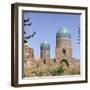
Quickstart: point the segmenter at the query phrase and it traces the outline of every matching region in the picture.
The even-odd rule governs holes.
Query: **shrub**
[[[64,71],[63,67],[61,66],[57,66],[50,69],[51,76],[52,74],[53,76],[62,74]]]
[[[58,66],[57,71],[58,74],[60,74],[64,72],[63,66]]]

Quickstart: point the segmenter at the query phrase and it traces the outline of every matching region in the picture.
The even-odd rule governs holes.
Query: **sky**
[[[26,11],[23,11],[23,16],[24,20],[30,18],[30,20],[32,23],[32,25],[30,26],[23,26],[23,27],[26,32],[26,36],[30,35],[31,34],[35,31],[36,33],[34,37],[29,39],[28,38],[29,47],[35,48],[34,49],[35,56],[39,57],[40,55],[40,44],[44,41],[48,41],[48,42],[50,45],[50,54],[51,58],[55,58],[55,54],[56,40],[56,35],[57,31],[61,28],[59,27],[64,27],[68,29],[71,33],[72,50],[72,52],[73,57],[74,57],[78,59],[80,59],[80,44],[77,43],[78,35],[78,28],[80,25],[80,15],[78,14],[74,14],[58,13],[53,13],[41,12],[37,12],[27,11],[27,14]]]

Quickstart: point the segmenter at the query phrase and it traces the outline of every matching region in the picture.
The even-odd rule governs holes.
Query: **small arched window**
[[[46,60],[44,58],[44,64],[46,64]]]
[[[56,61],[56,59],[54,59],[54,64]]]
[[[63,47],[62,51],[64,55],[66,55],[66,51]]]
[[[34,55],[32,52],[32,57],[33,59]]]

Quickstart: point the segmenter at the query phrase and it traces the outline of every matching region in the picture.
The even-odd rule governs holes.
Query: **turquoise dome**
[[[67,28],[63,27],[62,27],[57,31],[56,38],[71,38],[71,36],[70,32]]]
[[[45,42],[41,43],[41,47],[40,45],[41,49],[50,49],[50,46],[48,42],[47,41],[43,41]]]

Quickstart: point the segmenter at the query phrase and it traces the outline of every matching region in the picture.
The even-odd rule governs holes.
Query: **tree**
[[[24,20],[24,26],[31,26],[32,25],[32,21],[31,23],[30,18],[28,18]],[[36,34],[35,30],[32,34],[24,37],[24,43],[27,43],[27,39],[29,39],[33,37],[34,37],[35,33]],[[25,36],[26,32],[24,29],[24,34]]]

